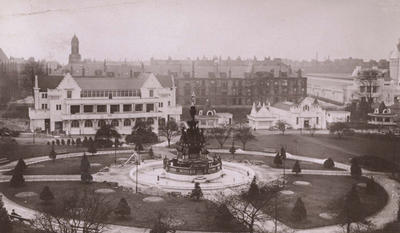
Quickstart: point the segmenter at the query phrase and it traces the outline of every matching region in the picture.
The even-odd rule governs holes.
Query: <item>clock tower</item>
[[[79,41],[75,34],[71,41],[71,52],[69,56],[69,64],[77,63],[81,62],[81,55],[79,53]]]

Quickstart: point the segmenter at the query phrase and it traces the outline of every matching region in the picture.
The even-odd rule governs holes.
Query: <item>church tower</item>
[[[389,64],[390,70],[390,75],[391,79],[395,82],[396,85],[400,85],[400,39],[399,41],[396,48],[392,53],[390,57],[390,66]]]
[[[79,53],[79,41],[75,34],[71,41],[71,52],[69,56],[69,64],[78,63],[81,61],[81,55]]]

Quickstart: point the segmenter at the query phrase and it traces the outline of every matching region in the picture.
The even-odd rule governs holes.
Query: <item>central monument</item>
[[[207,158],[209,153],[205,147],[205,138],[203,129],[199,130],[198,123],[195,118],[196,112],[193,95],[192,97],[192,103],[190,110],[191,120],[187,121],[188,129],[182,128],[181,133],[181,137],[176,147],[177,151],[177,155],[175,158],[171,159],[164,158],[163,164],[164,166],[164,170],[168,173],[178,175],[191,175],[195,176],[204,175],[204,180],[210,180],[211,177],[206,176],[212,174],[213,177],[217,178],[216,174],[222,170],[222,163],[221,158],[214,155],[211,159]],[[174,178],[179,180],[182,178],[173,175]]]

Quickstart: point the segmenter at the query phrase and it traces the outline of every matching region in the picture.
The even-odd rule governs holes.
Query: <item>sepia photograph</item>
[[[400,233],[400,0],[0,0],[0,233]]]

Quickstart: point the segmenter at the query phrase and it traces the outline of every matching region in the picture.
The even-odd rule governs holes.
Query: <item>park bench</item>
[[[5,157],[1,157],[0,160],[0,165],[3,164],[9,163],[11,161],[9,159]]]
[[[11,220],[22,222],[26,222],[30,224],[31,222],[32,224],[32,220],[24,218],[19,215],[14,214],[10,214],[9,216]]]

